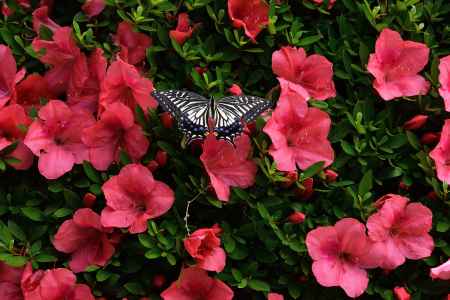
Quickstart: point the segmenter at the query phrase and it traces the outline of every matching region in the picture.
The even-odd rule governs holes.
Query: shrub
[[[0,24],[0,168],[2,173],[0,189],[0,299],[131,299],[192,299],[277,299],[344,299],[351,297],[375,299],[444,299],[449,291],[447,258],[450,254],[448,181],[448,123],[445,116],[449,106],[449,29],[446,22],[450,13],[450,4],[442,0],[355,1],[349,0],[223,0],[132,0],[42,1],[3,0]],[[274,102],[275,108],[248,125],[233,145],[212,135],[188,145],[172,116],[162,110],[150,93],[154,90],[185,89],[216,98],[241,93],[265,98]]]

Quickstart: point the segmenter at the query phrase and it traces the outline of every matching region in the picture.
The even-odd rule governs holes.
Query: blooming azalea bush
[[[292,299],[448,299],[450,291],[450,214],[449,210],[450,156],[450,54],[448,20],[450,5],[446,1],[260,0],[115,1],[111,0],[62,1],[2,0],[0,27],[0,217],[0,300],[161,299],[165,300]],[[274,107],[246,126],[233,145],[211,135],[187,145],[172,116],[160,108],[150,92],[165,89],[188,89],[207,96],[256,95],[272,101]]]

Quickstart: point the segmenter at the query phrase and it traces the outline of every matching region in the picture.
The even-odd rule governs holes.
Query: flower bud
[[[411,298],[410,294],[407,291],[404,287],[395,287],[394,289],[394,293],[396,297],[397,300],[410,300]]]
[[[420,141],[421,143],[426,145],[430,144],[434,144],[438,142],[440,138],[440,134],[439,133],[431,132],[427,132],[421,136]]]
[[[297,196],[300,200],[305,200],[309,199],[312,195],[314,191],[313,187],[314,183],[314,182],[313,178],[307,178],[302,182],[302,186],[303,184],[304,188],[297,188],[295,192]]]
[[[161,274],[158,274],[154,276],[152,282],[153,287],[155,287],[157,289],[161,289],[166,283],[166,278],[165,276]]]
[[[330,169],[328,169],[324,171],[326,177],[326,181],[329,183],[335,182],[338,176],[338,173]]]
[[[167,152],[166,152],[162,150],[158,150],[155,156],[155,160],[160,168],[166,165],[167,159]]]
[[[159,165],[157,161],[153,160],[152,159],[149,163],[148,162],[146,166],[152,173],[154,172],[158,169]]]
[[[303,213],[297,211],[289,215],[288,219],[290,223],[294,224],[298,224],[303,223],[306,217]]]
[[[295,171],[288,171],[290,172],[285,172],[285,177],[283,178],[287,179],[287,181],[283,181],[281,184],[282,187],[285,188],[289,188],[296,180],[297,182],[298,177],[298,173]]]
[[[233,84],[228,90],[231,94],[236,95],[242,95],[243,93],[241,88],[237,84]]]
[[[83,201],[84,207],[91,208],[94,204],[96,200],[96,196],[94,194],[90,193],[86,193],[83,198]]]
[[[424,126],[424,125],[427,121],[428,117],[427,115],[417,115],[415,116],[403,124],[403,128],[407,130],[413,130],[418,129]]]

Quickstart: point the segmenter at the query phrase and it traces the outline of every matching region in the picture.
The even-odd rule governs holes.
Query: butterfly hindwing
[[[271,102],[265,99],[253,96],[240,95],[242,96],[231,96],[220,99],[216,104],[214,112],[214,117],[216,125],[214,131],[216,132],[218,139],[224,139],[228,141],[232,141],[237,136],[241,134],[243,130],[243,123],[251,122],[256,119],[259,114],[271,107]]]
[[[152,94],[164,110],[172,114],[177,121],[180,129],[186,136],[189,142],[193,140],[203,138],[208,130],[208,113],[210,100],[202,96],[192,92],[177,90],[167,90],[165,91],[154,91]]]

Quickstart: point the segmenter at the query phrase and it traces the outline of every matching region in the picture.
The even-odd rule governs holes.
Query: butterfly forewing
[[[203,138],[208,130],[208,113],[210,100],[202,96],[192,92],[176,90],[169,90],[165,91],[154,91],[152,94],[164,110],[169,112],[177,119],[179,127],[183,133],[187,136],[189,142],[195,139]]]
[[[259,114],[271,107],[271,102],[265,99],[253,96],[241,95],[243,96],[232,96],[223,98],[218,101],[215,106],[214,113],[215,124],[216,126],[214,130],[217,134],[218,138],[230,141],[242,132],[243,128],[243,122],[248,123],[256,119]]]

